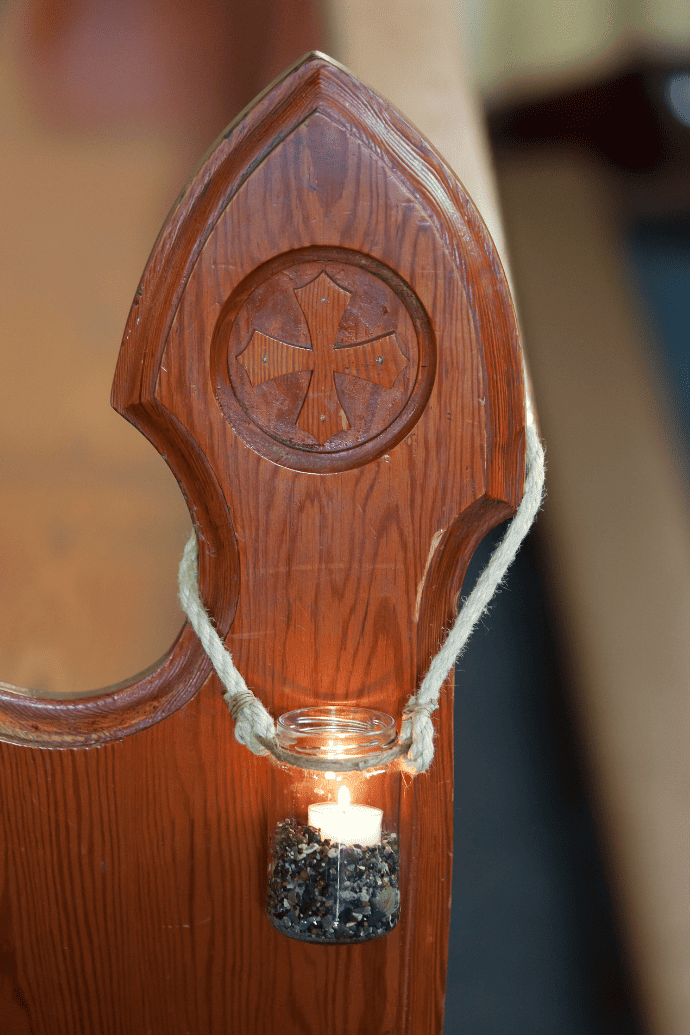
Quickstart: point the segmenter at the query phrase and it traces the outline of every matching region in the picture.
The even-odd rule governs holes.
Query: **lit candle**
[[[323,838],[345,845],[359,844],[363,847],[371,847],[381,843],[382,810],[374,807],[351,804],[351,796],[347,786],[343,785],[339,788],[337,802],[316,803],[308,806],[308,824],[319,829]]]

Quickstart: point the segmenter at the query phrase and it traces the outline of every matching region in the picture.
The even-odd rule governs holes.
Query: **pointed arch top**
[[[487,529],[510,514],[519,502],[524,473],[524,390],[518,330],[505,276],[485,225],[461,184],[430,144],[398,112],[326,56],[314,52],[298,62],[237,117],[211,149],[172,210],[152,250],[127,322],[113,387],[112,405],[147,436],[175,473],[198,533],[201,593],[223,638],[231,632],[238,607],[260,596],[260,558],[246,561],[243,483],[262,485],[261,492],[300,495],[302,509],[325,507],[318,476],[331,475],[342,499],[354,499],[362,484],[372,484],[381,463],[391,463],[391,492],[415,495],[444,444],[442,487],[415,528],[420,541],[400,547],[409,567],[404,591],[370,583],[372,613],[386,614],[392,592],[399,594],[401,643],[394,680],[373,638],[338,693],[349,694],[367,670],[367,694],[405,697],[434,652],[473,547]],[[168,654],[148,671],[120,685],[65,700],[43,697],[18,687],[0,684],[0,738],[49,747],[87,746],[122,737],[160,721],[190,699],[209,677],[210,665],[186,624]],[[249,643],[246,670],[260,692],[271,684],[282,687],[271,704],[281,710],[299,695],[303,677],[295,667],[269,673],[265,657],[252,656]],[[328,636],[310,648],[327,681],[338,668],[336,655],[325,660]],[[400,535],[381,510],[373,536]],[[286,634],[286,654],[304,655],[296,630]],[[340,317],[330,324],[317,307],[333,303]],[[236,636],[249,636],[245,612]]]

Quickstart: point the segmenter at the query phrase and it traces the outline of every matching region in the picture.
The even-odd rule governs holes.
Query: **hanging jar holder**
[[[328,705],[292,711],[281,716],[277,723],[276,742],[282,758],[272,769],[272,792],[269,805],[269,852],[267,914],[274,927],[291,938],[318,943],[350,943],[373,939],[391,931],[400,915],[398,818],[399,814],[401,770],[392,757],[398,734],[394,719],[385,713],[347,705]],[[363,760],[372,763],[361,769]]]
[[[523,497],[515,515],[461,608],[453,626],[431,663],[418,691],[410,697],[404,711],[398,740],[389,746],[382,761],[386,762],[403,755],[403,766],[413,775],[426,771],[433,760],[433,727],[431,716],[438,706],[440,692],[446,678],[464,649],[474,628],[491,601],[536,517],[543,499],[545,470],[544,452],[538,434],[529,395],[526,400],[527,421],[525,482]],[[272,755],[278,761],[289,761],[274,722],[266,708],[251,691],[233,663],[232,656],[217,633],[200,597],[198,585],[196,536],[193,531],[185,547],[179,569],[178,580],[180,603],[225,689],[224,698],[236,724],[235,733],[237,740],[258,755]],[[350,759],[349,766],[364,769],[373,764],[365,753],[359,759]]]
[[[294,939],[325,944],[343,944],[374,939],[393,929],[400,915],[398,818],[402,769],[414,775],[427,769],[433,757],[433,714],[444,681],[504,577],[540,507],[544,488],[544,455],[528,400],[527,446],[525,492],[517,512],[462,607],[453,627],[433,660],[417,694],[408,699],[399,736],[394,718],[384,713],[344,704],[305,708],[285,713],[275,725],[268,711],[249,690],[216,632],[199,596],[196,568],[196,538],[193,533],[185,549],[179,572],[180,601],[226,689],[225,700],[236,723],[236,738],[255,753],[273,755],[271,805],[269,809],[269,849],[267,913],[274,928]]]

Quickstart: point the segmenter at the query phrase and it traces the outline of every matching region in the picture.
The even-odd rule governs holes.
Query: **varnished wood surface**
[[[3,747],[2,815],[5,830],[2,975],[3,1031],[10,1035],[67,1035],[82,1031],[95,1035],[217,1033],[233,1032],[320,1035],[325,1031],[387,1033],[439,1030],[441,988],[429,984],[445,966],[444,920],[450,897],[450,856],[445,857],[441,875],[427,853],[448,823],[452,770],[443,747],[432,779],[438,806],[422,814],[414,845],[418,861],[416,884],[432,881],[422,899],[431,911],[423,942],[411,957],[420,973],[412,973],[403,950],[410,926],[410,900],[398,929],[383,939],[353,948],[312,946],[286,939],[271,928],[262,910],[267,841],[264,789],[266,762],[249,755],[233,738],[231,721],[215,687],[207,685],[191,703],[167,720],[125,741],[86,751],[43,752],[9,745]],[[413,1011],[419,1020],[408,1028]]]
[[[451,619],[464,570],[478,539],[516,507],[522,485],[524,441],[521,358],[513,314],[501,267],[481,221],[452,173],[404,120],[340,69],[318,56],[298,65],[230,129],[180,200],[157,242],[132,309],[115,380],[114,403],[163,453],[185,492],[199,536],[201,591],[246,680],[274,713],[322,700],[352,700],[400,715]],[[8,993],[23,1006],[16,1023],[36,1032],[197,1032],[432,1033],[441,1029],[449,912],[452,832],[452,691],[448,686],[438,717],[437,755],[430,773],[412,782],[403,799],[403,915],[396,932],[364,946],[323,948],[290,941],[274,932],[263,914],[267,761],[251,757],[232,737],[232,723],[189,631],[184,629],[166,665],[122,691],[66,703],[8,690],[2,695],[6,739],[85,744],[148,728],[91,752],[47,753],[6,745],[5,809],[8,885]],[[281,272],[296,274],[296,291],[321,286],[289,336],[283,319],[249,329],[249,338],[233,345],[234,322],[263,280],[255,271],[277,261]],[[319,350],[386,338],[378,380],[367,377],[368,354],[362,353],[352,375],[333,357],[299,426],[311,385],[285,354],[311,345],[315,378]],[[400,300],[402,314],[390,328],[367,316],[348,270],[364,270]],[[287,403],[281,414],[259,392],[256,358],[241,362],[254,332],[283,343],[264,354]],[[319,299],[344,300],[338,323],[313,316]],[[337,341],[349,305],[352,336]],[[245,374],[244,403],[232,383]]]

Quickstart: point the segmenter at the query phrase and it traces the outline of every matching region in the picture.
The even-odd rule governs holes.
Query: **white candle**
[[[308,806],[308,824],[319,829],[323,838],[345,845],[359,844],[363,847],[370,847],[380,844],[383,810],[374,807],[351,804],[350,791],[344,784],[338,790],[338,802],[316,803]]]

